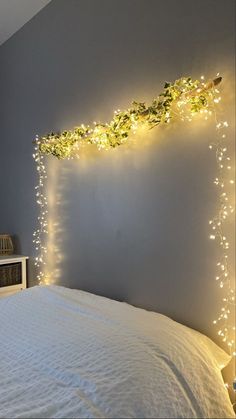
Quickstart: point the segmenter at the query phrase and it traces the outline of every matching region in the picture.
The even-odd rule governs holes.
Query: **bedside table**
[[[0,297],[8,296],[23,289],[27,288],[27,279],[26,262],[28,258],[27,256],[17,255],[1,255],[0,258]]]

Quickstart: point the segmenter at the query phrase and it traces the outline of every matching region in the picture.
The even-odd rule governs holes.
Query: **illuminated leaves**
[[[162,123],[169,123],[171,119],[180,117],[183,119],[183,106],[190,115],[186,118],[190,119],[192,115],[198,113],[204,108],[209,107],[210,100],[214,99],[213,94],[203,87],[207,85],[197,80],[193,81],[190,77],[184,77],[175,81],[174,83],[166,82],[162,93],[152,101],[150,107],[144,102],[133,101],[131,107],[125,111],[116,111],[111,121],[105,124],[95,123],[93,129],[83,124],[70,130],[59,133],[52,133],[42,137],[39,140],[39,151],[43,154],[53,155],[59,159],[71,158],[75,155],[78,155],[80,147],[86,144],[95,144],[99,150],[113,148],[119,146],[127,141],[131,133],[135,133],[139,127],[145,125],[150,129]],[[181,109],[176,113],[176,103],[181,104]]]

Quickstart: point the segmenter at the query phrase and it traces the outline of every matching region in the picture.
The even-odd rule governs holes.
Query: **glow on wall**
[[[40,284],[49,284],[53,281],[51,274],[47,267],[46,259],[48,250],[47,242],[48,228],[48,201],[45,189],[45,183],[47,176],[47,171],[44,159],[45,155],[52,155],[59,159],[73,159],[79,157],[80,149],[91,144],[95,145],[99,151],[112,149],[124,144],[129,140],[130,135],[135,133],[141,127],[152,129],[161,124],[169,124],[173,120],[191,122],[198,115],[206,120],[214,121],[216,128],[216,136],[208,147],[215,152],[218,174],[214,181],[218,191],[218,209],[209,222],[210,231],[209,238],[215,240],[220,250],[220,258],[216,262],[216,281],[222,291],[222,309],[213,322],[217,327],[217,332],[222,340],[228,347],[230,353],[235,356],[235,325],[229,320],[235,308],[234,283],[230,270],[229,257],[230,244],[225,233],[225,226],[231,214],[235,210],[230,202],[231,190],[234,186],[231,163],[227,148],[227,134],[228,122],[224,120],[218,120],[217,113],[217,106],[221,100],[219,85],[222,79],[218,73],[215,79],[206,82],[203,75],[199,80],[194,80],[190,77],[183,77],[172,83],[165,83],[163,91],[148,105],[143,102],[133,102],[130,108],[124,111],[117,110],[109,123],[95,123],[91,126],[82,124],[70,130],[59,133],[52,133],[35,139],[35,150],[33,156],[36,163],[39,181],[36,187],[36,198],[39,206],[38,227],[34,233],[34,241],[37,253],[35,264],[38,269],[38,280]]]

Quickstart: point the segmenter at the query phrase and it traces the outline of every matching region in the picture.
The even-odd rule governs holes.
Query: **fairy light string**
[[[33,241],[37,255],[35,258],[35,265],[38,269],[38,273],[37,277],[39,284],[46,283],[45,275],[43,269],[44,265],[46,265],[45,258],[46,253],[47,255],[46,236],[48,233],[48,221],[47,223],[48,205],[47,198],[45,190],[45,181],[47,178],[46,165],[45,167],[44,156],[40,151],[40,141],[38,136],[36,136],[35,143],[35,149],[33,157],[37,166],[38,180],[38,184],[35,188],[36,202],[38,204],[40,209],[38,219],[38,228],[34,231],[33,236]]]
[[[79,157],[80,149],[89,144],[95,145],[99,151],[115,148],[127,142],[139,127],[145,126],[150,129],[163,124],[169,124],[171,120],[192,121],[197,115],[201,115],[206,120],[215,116],[216,120],[216,140],[210,144],[209,148],[215,152],[218,173],[214,183],[218,190],[218,207],[217,212],[209,222],[210,230],[210,239],[215,240],[220,250],[220,257],[217,263],[216,281],[222,290],[222,307],[218,316],[213,322],[218,328],[217,333],[228,347],[231,354],[235,356],[235,325],[232,325],[231,318],[235,309],[234,283],[229,266],[229,252],[230,244],[225,232],[225,226],[234,209],[230,201],[230,192],[228,187],[232,187],[234,183],[232,176],[228,180],[228,175],[231,171],[231,163],[227,145],[227,135],[228,121],[218,121],[216,117],[216,108],[221,99],[218,86],[222,79],[218,73],[216,78],[207,82],[203,76],[198,80],[193,80],[189,77],[183,77],[172,83],[165,83],[162,93],[154,99],[149,106],[142,102],[133,102],[130,108],[125,111],[116,110],[110,123],[94,122],[93,127],[83,124],[71,130],[58,133],[52,133],[35,139],[34,144],[35,149],[33,156],[36,164],[38,176],[38,184],[35,188],[36,192],[36,200],[39,207],[38,227],[34,233],[34,241],[37,254],[35,264],[38,270],[38,284],[50,284],[50,273],[45,270],[47,250],[48,223],[47,218],[48,210],[47,195],[45,189],[45,184],[47,177],[46,165],[44,161],[45,155],[52,155],[60,159],[71,159]]]
[[[230,244],[225,231],[228,220],[234,212],[234,208],[230,201],[231,194],[230,190],[234,185],[234,180],[231,174],[232,170],[231,161],[228,151],[228,145],[227,130],[229,126],[228,121],[218,121],[216,111],[214,108],[216,123],[216,141],[210,144],[209,148],[215,152],[218,176],[214,179],[214,183],[218,190],[218,210],[214,217],[209,222],[211,230],[210,239],[215,240],[220,250],[220,257],[216,264],[216,275],[215,279],[223,293],[222,300],[222,306],[218,318],[213,321],[213,324],[217,325],[218,329],[218,334],[222,340],[228,347],[231,354],[236,356],[235,347],[235,325],[231,324],[230,317],[234,317],[235,305],[235,289],[234,282],[230,268],[229,260]]]

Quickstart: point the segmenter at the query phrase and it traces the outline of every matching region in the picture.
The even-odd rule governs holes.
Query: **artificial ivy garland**
[[[173,83],[166,82],[162,93],[152,101],[151,105],[147,106],[145,102],[132,102],[132,106],[125,111],[116,111],[112,120],[108,123],[98,123],[92,128],[83,124],[70,130],[59,133],[52,133],[42,137],[39,140],[39,151],[44,154],[50,154],[60,159],[70,158],[78,154],[80,147],[86,144],[95,144],[99,150],[104,149],[114,148],[126,142],[131,132],[136,131],[137,127],[141,125],[145,125],[150,129],[163,123],[169,123],[174,115],[183,115],[183,106],[188,106],[190,111],[191,116],[207,108],[213,97],[212,87],[216,86],[221,80],[221,76],[206,84],[198,80],[193,81],[190,77],[184,77],[177,80]]]

